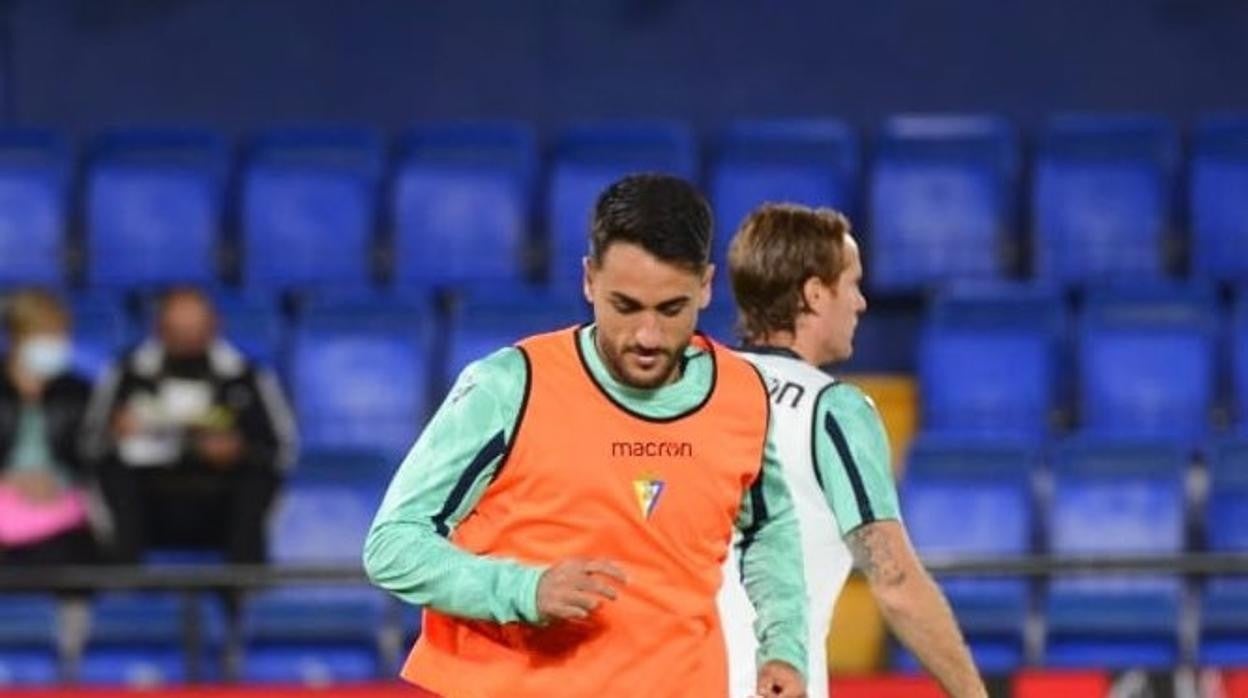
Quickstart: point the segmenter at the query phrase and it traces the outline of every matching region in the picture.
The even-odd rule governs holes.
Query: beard
[[[642,351],[634,347],[624,347],[621,351],[598,340],[598,347],[608,369],[614,378],[623,384],[636,389],[655,389],[672,381],[679,367],[681,352],[664,349]],[[643,370],[628,363],[631,356],[657,356],[657,364],[653,369]]]

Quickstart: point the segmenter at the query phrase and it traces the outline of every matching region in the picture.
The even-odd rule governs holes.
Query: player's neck
[[[754,347],[786,350],[793,353],[798,358],[813,365],[819,365],[818,355],[813,346],[809,346],[809,342],[803,342],[801,337],[795,332],[779,331],[751,339],[749,345]]]

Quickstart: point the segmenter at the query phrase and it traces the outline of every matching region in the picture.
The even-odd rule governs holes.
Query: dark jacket
[[[71,372],[64,372],[46,384],[40,402],[44,415],[47,440],[54,458],[68,471],[67,475],[74,480],[81,480],[85,475],[80,445],[83,421],[91,393],[90,382]],[[0,371],[0,474],[8,468],[8,456],[14,445],[22,404],[18,391],[5,371]],[[7,365],[7,361],[0,359],[0,366]]]
[[[194,375],[177,377],[204,381],[211,386],[212,404],[226,409],[233,416],[233,425],[240,433],[244,442],[243,466],[279,472],[288,468],[295,458],[296,436],[294,419],[278,384],[272,374],[253,365],[236,349],[226,341],[217,341],[212,345],[205,360]],[[138,392],[157,393],[161,382],[171,376],[170,364],[161,345],[149,340],[121,358],[101,380],[92,398],[87,420],[87,449],[93,460],[116,456],[116,447],[110,430],[114,414]],[[184,461],[194,461],[188,454],[184,454]]]

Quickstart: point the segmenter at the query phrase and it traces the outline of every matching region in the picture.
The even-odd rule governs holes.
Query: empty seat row
[[[514,123],[455,123],[418,126],[389,146],[377,132],[362,128],[292,128],[267,132],[247,141],[239,158],[219,134],[186,129],[115,131],[87,146],[81,176],[68,144],[47,131],[0,131],[0,283],[57,283],[72,276],[92,287],[139,287],[170,282],[239,283],[248,288],[367,285],[383,280],[404,286],[547,277],[557,288],[575,288],[592,203],[605,184],[631,171],[663,171],[703,181],[718,216],[715,258],[722,260],[729,235],[747,211],[765,200],[786,200],[837,207],[856,213],[868,252],[868,279],[875,290],[907,292],[961,279],[997,279],[1028,273],[1063,285],[1105,278],[1159,279],[1183,270],[1188,257],[1192,276],[1220,281],[1244,280],[1248,271],[1248,117],[1210,117],[1195,127],[1187,160],[1176,127],[1158,117],[1105,115],[1055,117],[1037,137],[1032,159],[1012,124],[989,116],[907,116],[885,121],[864,168],[860,137],[835,119],[735,123],[709,139],[704,161],[693,133],[681,123],[629,122],[583,125],[563,130],[544,150],[531,127]]]
[[[1248,308],[1243,293],[1227,312],[1214,288],[1204,285],[1113,285],[1091,289],[1073,310],[1052,288],[972,284],[951,289],[932,303],[919,338],[919,377],[924,430],[935,432],[1005,434],[1037,437],[1069,430],[1136,436],[1172,436],[1198,440],[1222,427],[1248,425]]]
[[[1248,441],[1238,439],[1215,443],[1209,450],[1207,502],[1191,496],[1191,458],[1180,442],[1079,438],[1061,444],[1047,455],[1017,442],[973,440],[931,436],[920,439],[911,453],[903,489],[903,512],[916,545],[924,556],[1014,557],[1037,552],[1094,560],[1136,555],[1170,556],[1194,549],[1221,552],[1248,552],[1242,517],[1248,510]],[[1045,630],[1044,663],[1068,667],[1169,667],[1184,657],[1180,621],[1189,595],[1201,599],[1199,660],[1208,665],[1234,665],[1248,654],[1248,589],[1242,579],[1216,577],[1198,585],[1186,585],[1178,574],[1127,575],[1104,572],[1091,575],[1058,575],[1039,587],[1019,578],[950,578],[943,585],[981,663],[1003,670],[1020,665],[1027,622],[1034,609]]]

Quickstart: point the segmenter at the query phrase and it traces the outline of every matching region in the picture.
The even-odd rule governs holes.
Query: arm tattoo
[[[875,524],[867,524],[850,533],[847,539],[856,567],[862,571],[871,582],[876,582],[888,587],[897,586],[906,580],[906,571],[893,552],[891,543],[885,531]]]

